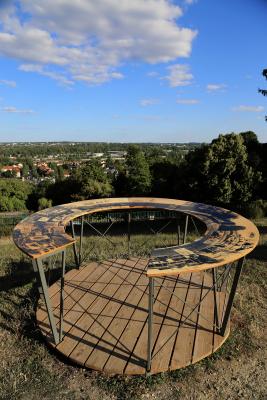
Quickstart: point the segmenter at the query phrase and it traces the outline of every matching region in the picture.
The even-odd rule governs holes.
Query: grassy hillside
[[[38,296],[29,260],[20,253],[9,238],[0,239],[0,392],[0,400],[28,399],[44,399],[92,399],[96,400],[119,399],[164,399],[168,400],[183,399],[264,399],[265,391],[264,383],[266,375],[264,349],[266,351],[266,336],[263,331],[266,326],[266,302],[267,218],[257,221],[261,234],[261,242],[247,260],[235,300],[232,316],[231,337],[216,354],[188,368],[147,378],[127,378],[109,377],[68,364],[50,351],[46,347],[36,326],[34,310]],[[140,242],[135,248],[140,248]]]

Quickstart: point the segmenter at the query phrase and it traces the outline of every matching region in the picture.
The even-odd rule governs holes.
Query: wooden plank
[[[114,371],[114,363],[116,363],[116,369],[124,373],[125,368],[130,364],[134,366],[137,374],[145,374],[146,363],[145,362],[147,356],[146,352],[148,348],[144,348],[141,357],[135,354],[134,350],[139,338],[142,334],[143,330],[147,330],[148,302],[148,287],[144,287],[142,291],[138,290],[136,299],[138,301],[134,310],[123,332],[120,337],[120,343],[124,343],[127,347],[128,351],[128,356],[125,357],[125,353],[122,349],[118,347],[113,351],[112,355],[105,364],[105,371],[109,372],[113,369]],[[155,287],[154,295],[156,301],[162,288],[159,287]],[[148,285],[147,277],[146,279],[147,285]]]
[[[108,342],[98,344],[101,337],[109,327],[113,320],[123,301],[130,290],[130,285],[122,286],[132,276],[136,281],[140,275],[140,272],[132,271],[138,261],[127,260],[126,264],[133,268],[129,270],[121,270],[119,276],[114,276],[112,283],[116,283],[119,284],[115,286],[109,285],[104,292],[105,298],[95,302],[93,306],[88,309],[90,315],[86,315],[83,320],[83,323],[86,328],[86,332],[83,336],[82,339],[72,351],[69,356],[72,359],[78,359],[80,364],[85,364],[90,367],[91,363],[90,358],[91,360],[90,354],[94,359],[93,355],[94,349],[99,350],[98,353],[109,353]],[[102,369],[102,364],[100,359],[100,365],[99,369]],[[89,342],[91,346],[87,346]]]
[[[67,337],[63,345],[65,350],[71,355],[72,351],[79,345],[83,348],[85,343],[92,347],[95,343],[88,342],[83,339],[91,325],[95,322],[96,318],[103,313],[107,305],[114,294],[118,289],[119,286],[131,272],[131,269],[122,269],[124,270],[117,269],[113,273],[110,268],[106,273],[110,275],[105,275],[107,279],[107,283],[101,284],[97,283],[93,287],[94,292],[90,292],[85,302],[83,297],[77,306],[80,309],[81,315],[67,334]],[[81,348],[78,353],[82,355],[78,362],[83,363],[84,362]],[[107,320],[108,322],[112,319],[107,313]],[[127,264],[128,260],[125,260],[124,264]],[[82,343],[76,343],[80,341]]]
[[[155,285],[159,285],[160,289],[158,295],[154,304],[153,329],[153,348],[158,341],[158,335],[160,335],[163,325],[165,321],[169,306],[170,301],[172,296],[171,293],[174,288],[176,283],[176,279],[164,279],[163,282],[161,278],[155,281]],[[137,358],[145,358],[146,363],[147,350],[148,334],[148,324],[147,322],[140,335],[133,351],[134,356]],[[124,373],[132,375],[137,373],[138,367],[129,360]],[[167,289],[164,288],[166,285]]]
[[[178,277],[180,278],[175,282],[174,295],[170,297],[170,301],[169,306],[167,310],[166,317],[162,324],[160,333],[155,344],[153,352],[154,356],[152,362],[152,373],[156,373],[163,370],[168,371],[173,348],[176,338],[177,328],[179,328],[179,322],[184,305],[183,300],[184,302],[188,289],[188,282],[190,279],[191,274],[183,274]]]
[[[114,282],[119,270],[112,267],[107,268],[101,278],[101,282],[94,283],[88,291],[85,291],[81,297],[78,297],[78,301],[75,303],[75,307],[70,310],[64,317],[65,322],[64,331],[65,336],[63,341],[57,345],[57,348],[60,352],[62,348],[62,350],[65,354],[69,354],[76,345],[80,337],[82,337],[85,332],[83,327],[84,319],[86,319],[87,314],[86,313],[87,309],[92,305],[101,301],[101,297],[105,292],[110,283]]]
[[[202,291],[202,299],[199,311],[199,315],[195,341],[193,351],[192,359],[192,363],[196,362],[212,353],[213,339],[213,335],[214,325],[213,327],[214,319],[214,294],[213,290],[206,289],[205,286],[209,287],[213,287],[212,274],[205,270],[204,275],[204,282],[203,280],[204,287]]]
[[[198,272],[193,275],[194,282],[190,282],[189,289],[187,294],[185,307],[183,309],[183,313],[181,322],[175,344],[174,345],[174,350],[170,366],[170,370],[177,369],[189,365],[191,362],[193,344],[194,344],[196,324],[197,318],[197,312],[192,310],[198,305],[200,299],[201,291],[197,286],[194,286],[194,284],[202,282],[202,273]]]
[[[68,278],[65,282],[64,293],[65,297],[64,304],[64,317],[68,312],[79,299],[81,297],[84,295],[84,283],[90,274],[91,277],[93,273],[97,282],[100,276],[106,272],[106,267],[103,266],[103,264],[91,263],[89,268],[85,268],[79,271],[77,276],[75,274],[76,280],[71,279],[72,273],[69,280],[69,273],[67,274]],[[60,307],[60,280],[56,284],[49,288],[49,295],[52,291],[53,295],[51,297],[52,305],[54,312],[55,317],[57,322],[58,322]],[[48,331],[50,326],[47,312],[43,301],[40,301],[41,306],[38,310],[37,315],[37,320],[40,326],[45,326]],[[81,286],[75,287],[75,282],[76,282]],[[75,292],[75,298],[72,296]],[[76,278],[79,277],[79,280]],[[52,289],[56,288],[56,290]]]
[[[88,267],[84,269],[79,272],[79,280],[77,280],[77,275],[75,281],[71,284],[66,284],[65,289],[64,314],[64,327],[63,334],[68,331],[71,327],[69,323],[70,317],[73,313],[75,307],[79,301],[85,294],[85,292],[90,290],[94,284],[94,283],[87,283],[86,279],[93,279],[95,283],[104,276],[105,276],[108,267],[112,264],[108,262],[104,264],[102,263],[96,266],[97,263],[91,263]],[[42,321],[38,321],[39,326],[43,328],[47,335],[47,339],[54,345],[53,337],[52,336],[49,322],[47,312],[44,305],[41,310],[45,312],[46,318]],[[54,296],[52,300],[53,300],[54,314],[57,327],[59,327],[59,314],[60,310],[59,306],[60,302],[60,294],[58,290],[57,296]],[[79,286],[74,285],[75,282],[77,282]],[[69,278],[66,282],[70,282]],[[85,279],[84,281],[81,279]]]
[[[116,293],[116,301],[120,298],[121,304],[117,303],[112,307],[113,318],[101,337],[97,331],[97,335],[100,336],[96,344],[94,349],[88,357],[85,363],[89,368],[92,364],[97,370],[104,370],[104,367],[109,357],[115,358],[113,366],[114,364],[117,373],[123,373],[117,369],[116,358],[116,347],[118,347],[125,352],[126,361],[129,355],[127,346],[118,339],[123,332],[130,318],[129,307],[132,307],[132,311],[134,313],[136,297],[132,297],[135,285],[146,284],[147,282],[147,278],[143,270],[143,274],[135,274],[131,273],[126,280],[132,284],[127,287],[121,286],[118,293]],[[142,261],[137,260],[138,264],[142,266]],[[147,261],[143,263],[143,268],[147,263]],[[96,336],[96,331],[94,328],[94,333]]]
[[[123,324],[118,324],[117,331],[118,337],[114,344],[110,354],[106,360],[103,368],[106,373],[112,373],[114,370],[118,373],[123,373],[125,367],[131,355],[133,346],[137,336],[139,335],[143,328],[147,315],[147,287],[148,281],[145,274],[143,274],[138,282],[138,284],[143,286],[138,287],[137,285],[134,286],[127,300],[127,304],[119,312],[117,316],[123,318]],[[139,359],[133,361],[140,365]],[[144,372],[143,366],[141,366],[140,371]]]
[[[86,268],[82,268],[78,270],[74,269],[68,271],[67,275],[68,279],[65,279],[65,289],[64,287],[65,295],[65,301],[69,296],[75,289],[75,288],[69,285],[70,282],[74,282],[78,280],[81,282],[85,281],[88,275],[92,273],[97,267],[100,263],[90,263],[90,271]],[[56,283],[49,287],[49,294],[54,310],[60,306],[60,295],[59,297],[60,289],[60,281],[57,281]],[[44,302],[40,301],[39,307],[37,311],[36,316],[39,323],[43,321],[48,320],[48,317]]]

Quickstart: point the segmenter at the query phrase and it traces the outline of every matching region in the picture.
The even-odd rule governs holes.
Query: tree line
[[[267,166],[265,158],[267,144],[259,142],[255,133],[250,131],[237,134],[233,133],[221,135],[208,144],[193,148],[183,156],[178,152],[163,158],[161,148],[156,146],[147,148],[140,145],[128,145],[126,158],[124,162],[113,162],[110,158],[107,162],[108,170],[103,169],[99,161],[95,159],[90,160],[71,172],[70,176],[64,179],[60,174],[54,183],[45,181],[35,185],[14,179],[0,179],[0,211],[24,210],[22,209],[36,210],[59,204],[86,199],[113,196],[150,196],[176,198],[218,205],[245,213],[253,217],[263,216],[267,209]]]

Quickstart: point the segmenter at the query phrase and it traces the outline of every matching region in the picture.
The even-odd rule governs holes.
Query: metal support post
[[[60,298],[60,316],[59,335],[59,341],[62,341],[63,333],[64,314],[64,288],[65,270],[66,254],[66,250],[63,250],[62,253],[62,264],[61,279]]]
[[[128,225],[128,260],[130,257],[130,238],[131,234],[130,230],[131,216],[130,212],[128,212],[128,219],[127,217]]]
[[[219,324],[218,312],[217,297],[217,282],[215,274],[215,270],[213,267],[212,272],[213,284],[214,302],[214,318],[215,328],[216,326],[215,331],[217,331],[217,328]]]
[[[42,287],[39,275],[38,274],[38,269],[36,263],[36,262],[34,259],[32,262],[33,269],[36,275],[38,283],[38,291],[41,299],[44,300],[44,296]]]
[[[73,244],[73,249],[75,262],[77,267],[79,267],[79,261],[77,251],[76,238],[74,226],[73,221],[71,221],[72,236],[75,241]]]
[[[50,297],[49,296],[47,284],[43,267],[43,264],[41,259],[32,260],[34,271],[38,271],[40,280],[45,303],[52,332],[55,344],[57,345],[59,342],[59,337],[56,326],[55,320],[52,309]]]
[[[188,215],[186,215],[185,223],[185,227],[183,240],[183,244],[187,243],[186,242],[187,237],[188,223]]]
[[[150,372],[151,368],[152,354],[152,344],[153,318],[153,314],[154,294],[154,278],[150,277],[149,278],[149,288],[148,309],[148,333],[147,354],[147,372]]]
[[[227,325],[230,315],[233,303],[234,297],[236,292],[237,286],[240,276],[244,262],[244,258],[242,258],[238,260],[236,267],[235,275],[234,276],[232,285],[228,301],[223,319],[220,330],[220,335],[224,336]]]
[[[180,245],[180,239],[181,235],[180,228],[179,220],[177,218],[177,245]]]
[[[80,235],[80,239],[79,254],[79,266],[80,268],[82,257],[82,243],[84,228],[84,216],[81,217]]]

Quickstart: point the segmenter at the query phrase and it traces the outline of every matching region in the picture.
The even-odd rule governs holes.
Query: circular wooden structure
[[[61,205],[35,213],[17,225],[13,234],[15,244],[33,260],[33,266],[40,279],[39,289],[41,296],[36,314],[39,327],[50,345],[73,361],[83,366],[113,374],[134,374],[155,373],[181,368],[200,360],[218,349],[230,334],[229,317],[244,257],[257,245],[259,238],[258,230],[252,222],[233,212],[220,208],[198,203],[169,199],[145,198],[111,198],[85,201]],[[129,212],[136,209],[163,210],[175,211],[201,220],[206,226],[205,234],[192,243],[154,249],[149,258],[133,257],[85,263],[80,266],[75,235],[71,236],[65,232],[65,227],[75,219],[98,212],[121,210]],[[50,260],[56,252],[61,256],[62,274],[61,279],[48,288],[44,271],[44,260]],[[65,250],[71,246],[76,256],[78,268],[65,273]],[[81,251],[83,225],[81,225],[80,246]]]

